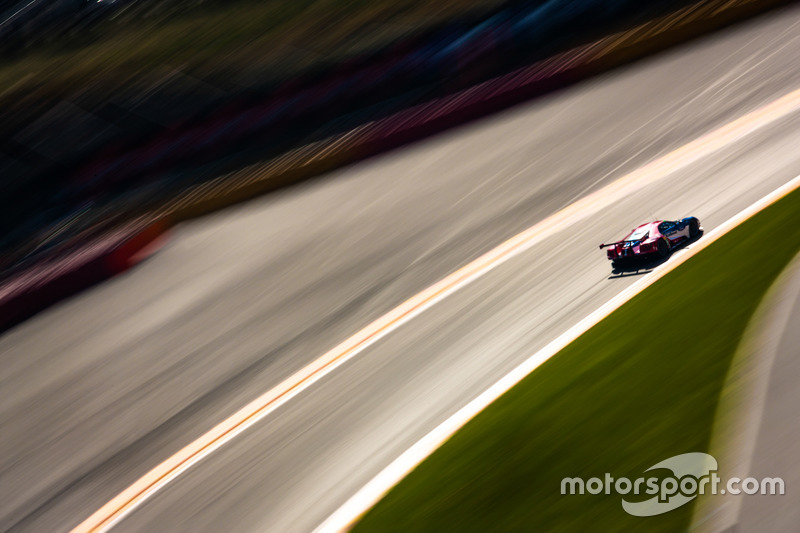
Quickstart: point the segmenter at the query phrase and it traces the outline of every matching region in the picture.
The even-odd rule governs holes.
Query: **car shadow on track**
[[[667,262],[675,252],[683,249],[698,241],[703,235],[702,229],[695,237],[684,242],[675,247],[669,255],[663,258],[647,259],[636,259],[624,265],[617,265],[613,267],[612,272],[608,279],[617,279],[634,276],[644,275],[650,273],[657,267]]]

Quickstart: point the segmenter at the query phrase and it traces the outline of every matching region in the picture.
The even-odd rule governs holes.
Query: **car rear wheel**
[[[666,257],[669,254],[670,248],[665,239],[662,239],[658,241],[658,245],[657,252],[658,250],[658,255],[662,258]]]
[[[689,224],[689,235],[691,239],[694,239],[699,233],[699,223],[697,219],[692,219]]]

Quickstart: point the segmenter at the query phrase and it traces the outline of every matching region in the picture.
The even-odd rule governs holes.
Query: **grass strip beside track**
[[[357,525],[354,531],[686,531],[691,518],[691,504],[656,517],[636,518],[623,512],[620,495],[559,495],[562,477],[603,478],[605,473],[634,480],[655,463],[684,452],[708,452],[711,429],[723,383],[741,335],[765,292],[800,248],[800,191],[793,193],[735,229],[639,295],[543,365],[468,424],[389,493]]]

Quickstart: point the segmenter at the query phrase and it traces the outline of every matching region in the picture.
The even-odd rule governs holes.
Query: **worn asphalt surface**
[[[155,465],[241,407],[388,310],[499,243],[595,190],[800,86],[800,8],[792,6],[412,146],[351,166],[315,181],[182,225],[164,250],[137,269],[40,314],[0,337],[0,531],[68,531]],[[421,314],[338,369],[169,485],[115,527],[120,531],[310,531],[402,451],[524,359],[639,278],[635,275],[615,278],[597,244],[618,238],[643,221],[695,215],[708,231],[800,173],[800,114],[791,114],[573,223]]]

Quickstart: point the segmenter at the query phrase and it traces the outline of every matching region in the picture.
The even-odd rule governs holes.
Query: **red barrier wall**
[[[51,305],[126,270],[155,252],[164,243],[167,233],[167,226],[163,221],[145,223],[139,222],[106,234],[94,241],[82,245],[78,248],[58,257],[43,258],[39,263],[0,282],[0,331],[6,330]]]

